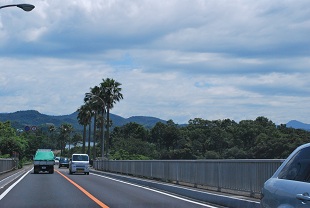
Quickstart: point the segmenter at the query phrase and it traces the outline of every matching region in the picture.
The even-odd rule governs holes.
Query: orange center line
[[[104,208],[109,208],[109,207],[95,197],[79,185],[63,174],[60,171],[56,170],[55,171],[62,176],[71,183],[75,186],[87,196],[101,207]]]

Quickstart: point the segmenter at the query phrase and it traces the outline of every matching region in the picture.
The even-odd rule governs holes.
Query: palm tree
[[[90,150],[91,144],[90,146],[91,138],[91,134],[92,120],[93,112],[91,108],[90,103],[85,103],[83,106],[83,111],[85,110],[85,114],[83,113],[83,114],[85,117],[85,124],[87,120],[88,130],[88,139],[87,150],[87,154],[90,155]],[[86,144],[84,144],[84,142],[86,143],[86,125],[85,128],[82,130],[85,131],[83,134],[83,146],[86,146]],[[83,153],[85,153],[84,147],[82,149]],[[84,140],[84,135],[85,137],[85,142]]]
[[[108,154],[108,148],[110,144],[111,143],[109,134],[110,120],[110,108],[111,110],[114,106],[114,104],[124,98],[121,92],[122,88],[120,88],[121,83],[118,82],[113,79],[108,78],[102,80],[102,83],[100,83],[100,94],[105,102],[106,109],[107,113],[107,149],[106,154]]]
[[[84,104],[86,105],[82,105],[78,110],[78,116],[77,116],[79,124],[83,125],[83,139],[82,152],[85,153],[85,149],[86,135],[86,129],[87,125],[91,125],[91,116],[92,118],[91,112],[90,105]],[[90,138],[89,140],[89,144],[90,144]],[[91,145],[87,145],[89,146]]]
[[[97,114],[100,113],[102,106],[102,104],[95,98],[98,97],[99,97],[100,92],[100,88],[97,86],[94,87],[89,90],[91,90],[90,93],[86,93],[85,95],[84,102],[89,104],[92,110],[92,111],[94,118],[93,142],[94,142],[93,147],[93,159],[97,158],[96,157],[96,131],[97,125],[96,127],[97,119]]]
[[[98,127],[99,125],[100,131],[100,137],[99,135],[100,140],[101,150],[101,155],[103,159],[104,155],[104,115],[105,111],[103,106],[103,111],[102,109],[101,114],[98,115],[98,119],[99,119],[97,123]]]
[[[50,133],[49,136],[50,140],[49,138],[50,142],[49,140],[48,143],[52,144],[52,136],[53,132],[57,131],[56,130],[56,127],[54,125],[50,125],[48,129],[49,133]]]
[[[66,141],[67,137],[69,137],[71,132],[73,131],[73,127],[72,125],[67,123],[63,123],[63,125],[62,123],[60,127],[61,141],[61,156],[63,152],[64,152]],[[63,144],[63,140],[65,143],[65,144]],[[69,144],[70,146],[70,142],[69,140]],[[70,147],[69,148],[70,150]]]
[[[54,125],[50,125],[48,131],[51,133],[55,131],[56,131],[56,129]]]
[[[86,92],[84,101],[85,100],[95,106],[96,112],[98,112],[98,118],[96,116],[96,124],[99,124],[96,126],[99,126],[100,130],[100,137],[101,151],[101,155],[103,158],[104,154],[104,119],[106,110],[105,109],[105,104],[104,97],[101,90],[97,91],[98,90],[96,87],[96,90],[93,90],[89,93],[87,93]],[[99,119],[98,123],[97,120],[98,119]],[[95,91],[96,93],[93,92]],[[99,107],[98,105],[99,103]]]

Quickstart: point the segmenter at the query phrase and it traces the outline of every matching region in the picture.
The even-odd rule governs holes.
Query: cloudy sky
[[[83,104],[84,95],[93,87],[100,84],[103,79],[112,78],[121,83],[123,98],[110,112],[126,118],[133,116],[151,116],[167,120],[171,119],[178,124],[185,123],[194,118],[213,120],[228,118],[237,121],[248,119],[253,120],[263,115],[277,124],[295,120],[310,124],[310,0],[187,0],[90,0],[29,0],[25,1],[9,0],[1,0],[0,5],[26,3],[35,4],[35,9],[28,13],[16,7],[0,9],[0,112],[4,113],[22,110],[35,110],[48,115],[65,115],[73,113]]]

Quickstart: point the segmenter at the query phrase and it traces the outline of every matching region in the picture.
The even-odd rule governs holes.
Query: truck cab
[[[86,154],[72,154],[72,156],[69,163],[69,174],[80,173],[84,173],[85,175],[89,175],[89,156]]]

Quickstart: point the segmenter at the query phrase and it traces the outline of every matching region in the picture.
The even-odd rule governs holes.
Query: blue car
[[[269,180],[266,181],[262,190],[261,206],[265,208],[277,208],[275,207],[284,208],[306,208],[306,207],[310,208],[310,147],[310,143],[308,143],[299,147],[295,150],[290,155],[283,163]]]

